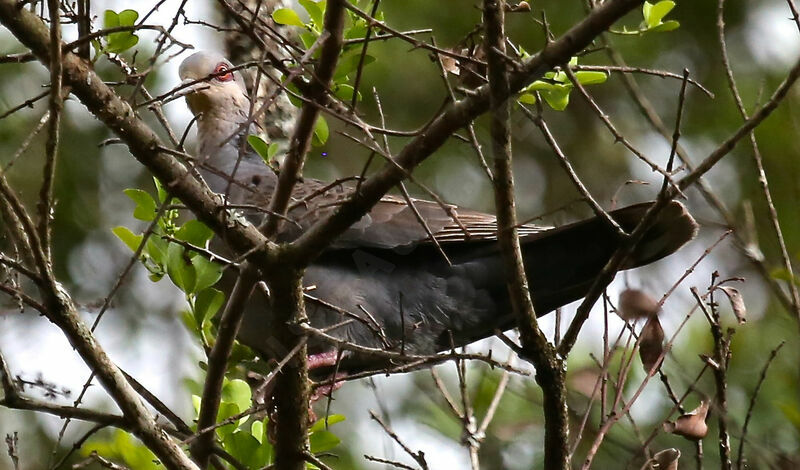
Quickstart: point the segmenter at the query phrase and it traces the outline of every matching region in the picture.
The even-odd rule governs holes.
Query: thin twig
[[[743,452],[750,420],[757,401],[758,395],[762,386],[765,381],[769,368],[786,342],[784,339],[777,347],[772,350],[762,370],[758,381],[751,397],[746,416],[742,429],[739,448],[736,468],[740,469],[744,469],[744,459]]]
[[[46,143],[46,158],[43,170],[42,185],[40,189],[38,206],[39,216],[38,231],[46,258],[52,263],[51,248],[51,225],[53,205],[53,188],[55,176],[56,163],[60,137],[60,125],[63,106],[62,87],[62,53],[60,47],[54,47],[51,52],[50,63],[50,89],[48,135]],[[61,44],[60,0],[48,0],[48,9],[50,16],[50,40],[52,44]]]
[[[749,139],[752,151],[752,156],[758,172],[758,180],[764,196],[769,212],[769,220],[780,249],[783,266],[789,276],[789,280],[785,283],[790,293],[796,321],[800,322],[800,297],[788,251],[775,206],[764,167],[761,153],[754,133],[751,129],[749,133]],[[723,64],[725,70],[729,88],[734,98],[739,113],[744,121],[748,121],[748,115],[738,89],[729,60],[724,29],[724,0],[718,0],[717,19],[718,38]]]
[[[383,429],[408,455],[424,470],[428,470],[428,466],[424,452],[420,451],[416,452],[412,451],[399,437],[377,414],[370,410],[370,417],[377,422]]]

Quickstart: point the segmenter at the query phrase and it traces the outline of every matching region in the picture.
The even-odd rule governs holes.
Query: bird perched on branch
[[[415,355],[428,355],[458,347],[514,327],[500,250],[496,238],[496,219],[492,215],[427,201],[386,196],[365,216],[339,236],[305,272],[304,283],[308,288],[306,307],[311,326],[321,329],[335,325],[327,334],[356,345]],[[240,78],[226,59],[214,52],[196,52],[180,65],[180,78],[191,87],[185,101],[197,119],[199,169],[212,190],[224,194],[256,223],[263,215],[277,182],[277,175],[242,141],[253,129],[245,124],[252,109]],[[584,296],[621,241],[607,221],[597,217],[557,228],[523,225],[519,227],[520,241],[535,310],[539,316]],[[317,221],[333,212],[354,191],[355,185],[325,183],[307,178],[295,186],[288,214],[277,235],[277,241],[290,242]],[[664,209],[623,266],[623,270],[645,265],[671,254],[696,235],[697,225],[682,204],[673,201]],[[264,356],[279,358],[283,356],[274,347],[268,301],[252,298],[238,339]],[[339,371],[350,372],[386,367],[387,359],[349,351],[340,356]],[[652,203],[642,203],[613,211],[609,213],[627,233],[633,230]],[[330,367],[334,344],[313,336],[308,341],[313,366]]]

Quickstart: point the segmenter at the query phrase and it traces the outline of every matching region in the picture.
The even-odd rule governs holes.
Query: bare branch
[[[317,107],[306,103],[301,110],[296,122],[294,131],[291,137],[289,150],[281,169],[278,182],[270,200],[269,211],[285,215],[294,186],[302,174],[302,170],[306,154],[309,148],[316,123],[320,113]],[[344,9],[348,2],[343,0],[332,0],[326,6],[323,34],[327,34],[321,43],[319,63],[315,69],[316,80],[311,84],[307,97],[310,101],[320,104],[324,102],[323,98],[332,80],[342,46],[342,39],[345,15]],[[269,236],[273,235],[278,228],[279,219],[269,214],[263,231]]]
[[[204,429],[212,425],[216,422],[221,398],[221,394],[229,357],[234,345],[235,339],[241,324],[246,305],[250,295],[258,279],[256,269],[248,263],[244,263],[221,317],[215,342],[208,357],[208,367],[202,395],[202,400],[197,422],[198,429]],[[207,433],[200,436],[193,444],[191,448],[194,457],[201,467],[207,467],[214,441],[215,433]]]

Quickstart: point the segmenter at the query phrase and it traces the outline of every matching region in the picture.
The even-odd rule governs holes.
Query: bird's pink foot
[[[308,365],[308,369],[311,370],[322,367],[329,367],[336,366],[337,362],[339,359],[339,352],[334,350],[322,353],[309,355],[307,361]]]

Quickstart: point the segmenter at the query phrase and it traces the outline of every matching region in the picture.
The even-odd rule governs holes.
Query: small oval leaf
[[[130,230],[126,227],[123,226],[119,226],[112,229],[112,231],[122,242],[126,244],[131,251],[136,252],[141,244],[143,237],[142,235],[136,235]]]
[[[327,141],[329,136],[329,130],[328,125],[324,117],[320,115],[317,120],[315,126],[312,142],[313,147],[320,146],[324,145]]]
[[[157,210],[156,204],[150,194],[145,191],[138,189],[133,189],[129,188],[124,190],[124,193],[137,204],[133,214],[135,218],[145,221],[150,221],[154,220]]]
[[[281,8],[273,12],[272,17],[275,22],[279,24],[293,26],[305,27],[305,24],[301,20],[298,14],[294,10],[286,8]]]
[[[268,145],[260,136],[256,135],[250,135],[246,138],[248,143],[255,152],[267,163],[269,159],[268,152]]]
[[[577,71],[575,74],[577,81],[583,85],[587,85],[598,84],[606,82],[608,77],[606,73],[601,71]]]

